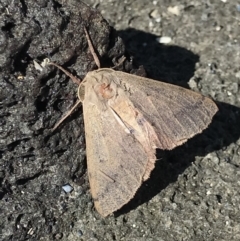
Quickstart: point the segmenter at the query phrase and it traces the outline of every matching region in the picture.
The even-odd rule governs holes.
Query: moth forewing
[[[131,135],[125,132],[125,131],[113,115],[110,107],[103,110],[98,104],[94,105],[94,103],[87,100],[88,94],[86,94],[83,103],[83,109],[85,126],[87,155],[87,161],[89,180],[92,194],[96,209],[102,216],[106,216],[119,209],[131,199],[132,199],[142,182],[142,178],[145,172],[148,160],[148,156],[141,144]]]

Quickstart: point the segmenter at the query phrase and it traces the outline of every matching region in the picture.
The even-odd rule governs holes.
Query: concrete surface
[[[107,1],[84,1],[95,9],[90,9],[76,0],[44,1],[15,1],[7,0],[0,2],[1,15],[0,74],[0,240],[12,240],[16,241],[29,240],[109,240],[145,241],[200,240],[240,240],[240,93],[239,89],[240,77],[240,2],[228,0],[184,1],[143,0]],[[219,111],[208,129],[185,144],[170,152],[159,152],[159,159],[149,181],[144,183],[134,199],[120,211],[104,219],[95,211],[90,193],[86,170],[84,131],[81,107],[53,133],[50,130],[65,111],[71,107],[76,99],[76,86],[61,72],[51,67],[40,72],[34,68],[33,60],[41,61],[47,57],[69,69],[73,73],[81,78],[95,66],[89,53],[82,26],[88,26],[92,37],[104,66],[114,66],[113,62],[125,53],[128,58],[123,70],[190,88],[214,99],[218,103]],[[72,193],[65,193],[61,187],[69,183],[73,188]],[[109,26],[96,11],[97,9],[113,28]]]

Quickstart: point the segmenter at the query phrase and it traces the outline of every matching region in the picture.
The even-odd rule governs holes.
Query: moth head
[[[112,83],[107,81],[104,82],[96,84],[95,89],[94,87],[95,91],[100,98],[104,100],[104,99],[106,100],[110,99],[115,95],[115,91]]]
[[[106,102],[115,96],[117,91],[117,86],[115,82],[111,80],[111,79],[108,73],[103,71],[99,72],[97,71],[93,71],[88,73],[82,82],[79,86],[78,91],[78,96],[81,101],[83,101],[87,98],[90,102],[92,102],[96,103],[96,101]]]
[[[93,92],[95,93],[98,99],[103,101],[106,100],[106,101],[110,99],[116,95],[116,89],[117,87],[115,83],[111,79],[109,74],[102,71],[103,72],[92,71],[87,74],[83,81],[80,85],[78,91],[78,95],[79,99],[83,101],[88,91]]]

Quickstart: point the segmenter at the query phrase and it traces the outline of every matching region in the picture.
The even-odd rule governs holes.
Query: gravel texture
[[[230,0],[178,1],[148,0],[102,1],[85,1],[92,9],[76,0],[33,0],[23,1],[1,0],[0,5],[0,142],[0,240],[6,241],[41,240],[83,241],[88,240],[164,241],[181,240],[240,240],[240,89],[240,2]],[[95,211],[90,194],[85,156],[84,129],[81,106],[55,132],[51,132],[51,128],[76,101],[76,86],[63,74],[51,66],[39,71],[34,67],[33,60],[40,62],[47,57],[63,66],[82,79],[87,72],[96,67],[89,51],[82,26],[88,27],[93,42],[98,52],[103,66],[112,67],[124,53],[128,60],[118,69],[190,88],[214,99],[220,110],[207,130],[170,152],[159,151],[159,160],[149,180],[143,184],[132,201],[115,214],[104,219]]]

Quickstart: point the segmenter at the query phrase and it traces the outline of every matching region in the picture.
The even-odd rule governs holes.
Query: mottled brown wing
[[[141,144],[131,135],[127,134],[117,121],[110,108],[103,110],[94,105],[94,101],[89,101],[88,98],[83,101],[83,106],[87,153],[87,162],[89,179],[91,191],[95,206],[98,212],[104,217],[119,209],[131,199],[132,199],[142,182],[142,178],[145,172],[146,166],[148,162],[148,157]],[[155,153],[154,149],[151,151]]]
[[[110,77],[114,82],[119,83],[130,93],[129,98],[134,105],[136,109],[140,111],[144,117],[153,127],[158,137],[159,141],[157,147],[161,149],[171,149],[182,144],[195,135],[202,132],[210,123],[214,115],[218,109],[215,103],[210,99],[196,92],[177,86],[158,81],[153,80],[117,71],[111,73]]]

